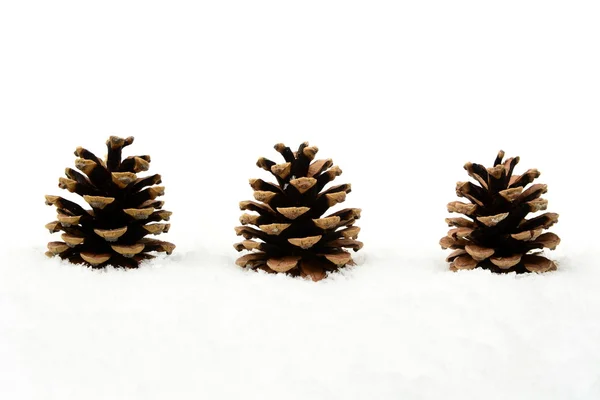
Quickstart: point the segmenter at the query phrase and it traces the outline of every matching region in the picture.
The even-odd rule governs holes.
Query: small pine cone
[[[468,173],[478,184],[471,182],[458,182],[456,188],[457,195],[467,199],[469,203],[455,201],[448,204],[448,211],[463,214],[467,217],[447,218],[446,223],[453,228],[440,241],[442,248],[455,250],[447,257],[451,270],[472,269],[479,267],[496,272],[544,272],[557,269],[555,263],[543,256],[543,248],[554,250],[561,241],[556,234],[543,231],[558,222],[558,214],[548,212],[528,219],[524,218],[530,213],[546,210],[548,201],[539,197],[547,191],[547,186],[543,184],[534,184],[528,187],[541,173],[536,169],[530,169],[521,175],[513,175],[513,171],[520,157],[510,158],[503,162],[504,152],[500,151],[492,168],[486,168],[480,164],[468,163],[464,166]]]
[[[327,272],[336,270],[347,265],[353,265],[351,254],[344,248],[357,251],[364,245],[356,239],[361,228],[354,226],[355,221],[360,218],[361,209],[347,208],[324,217],[324,213],[331,207],[344,201],[351,188],[349,184],[336,185],[324,190],[326,185],[342,173],[339,167],[333,166],[331,158],[313,161],[319,148],[303,143],[295,153],[283,144],[278,144],[274,147],[285,158],[285,163],[279,164],[264,158],[258,160],[257,165],[273,174],[278,183],[271,183],[258,179],[251,179],[250,184],[254,191],[254,197],[257,201],[244,201],[240,203],[240,209],[254,212],[257,214],[244,213],[239,220],[243,226],[234,228],[238,236],[243,236],[246,240],[234,245],[237,251],[249,250],[251,252],[239,258],[235,263],[242,267],[257,268],[270,272],[284,272],[294,276],[310,277],[315,281],[323,279]]]
[[[76,157],[75,165],[83,174],[70,168],[65,169],[67,178],[59,178],[59,187],[82,196],[86,203],[92,207],[88,211],[78,204],[58,196],[46,195],[46,204],[56,206],[58,214],[57,219],[45,226],[52,233],[62,231],[61,240],[48,243],[48,256],[58,256],[73,263],[81,263],[97,268],[109,265],[131,268],[136,268],[142,260],[154,258],[149,252],[165,252],[170,255],[176,246],[156,239],[144,238],[149,234],[157,235],[170,229],[170,225],[162,222],[169,220],[171,212],[161,210],[163,202],[155,199],[164,194],[164,187],[155,185],[161,183],[161,176],[157,174],[147,177],[140,178],[135,174],[149,170],[150,157],[146,155],[128,157],[122,160],[122,149],[133,143],[134,137],[122,138],[111,136],[107,142],[108,152],[106,161],[101,160],[88,150],[78,147],[75,152]]]

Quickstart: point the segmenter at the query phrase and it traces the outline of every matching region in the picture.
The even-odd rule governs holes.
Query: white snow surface
[[[0,245],[0,399],[596,399],[600,398],[600,256],[596,243],[597,151],[594,140],[600,131],[600,7],[594,1],[302,1],[224,1],[214,2],[151,2],[105,1],[3,2],[0,6],[0,114],[3,230]],[[357,265],[318,282],[246,271],[234,265],[238,202],[253,197],[247,179],[270,176],[254,165],[261,156],[281,161],[273,145],[281,141],[294,148],[306,140],[320,148],[319,158],[330,158],[345,171],[334,183],[353,183],[344,206],[363,208],[360,238],[366,246],[356,254]],[[44,257],[46,242],[58,239],[42,227],[56,215],[44,202],[45,193],[77,198],[55,186],[65,167],[73,167],[75,147],[83,146],[101,156],[105,154],[104,140],[111,134],[137,138],[124,155],[151,154],[151,173],[161,173],[166,190],[165,209],[173,211],[171,232],[160,237],[178,244],[173,255],[150,261],[137,270],[93,270]],[[551,229],[563,239],[557,250],[547,253],[560,267],[548,274],[498,275],[479,270],[450,273],[437,241],[447,232],[445,203],[455,200],[455,182],[469,179],[462,166],[468,161],[491,165],[499,148],[521,159],[517,173],[536,167],[543,173],[537,182],[548,184],[549,211],[560,213],[560,222]]]

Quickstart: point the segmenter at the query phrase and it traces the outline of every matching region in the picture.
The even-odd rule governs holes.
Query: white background
[[[600,7],[596,1],[320,1],[228,1],[166,2],[6,1],[0,4],[0,116],[3,225],[0,260],[0,394],[9,399],[141,398],[430,399],[442,398],[591,399],[600,397],[600,300],[595,201],[598,197],[595,139],[600,127]],[[363,209],[359,266],[317,284],[281,276],[247,273],[234,266],[238,202],[252,197],[247,178],[269,176],[254,165],[260,155],[280,161],[272,146],[281,141],[294,148],[306,140],[320,148],[319,157],[332,157],[345,173],[335,181],[354,185],[344,205]],[[55,215],[44,203],[44,194],[65,194],[55,186],[65,167],[74,165],[74,149],[80,145],[103,156],[108,135],[136,136],[127,153],[152,155],[151,173],[161,173],[166,189],[166,209],[174,211],[171,232],[163,238],[179,245],[175,253],[134,271],[92,271],[44,258],[45,243],[54,239],[43,228]],[[559,262],[558,272],[537,276],[492,275],[484,271],[449,273],[437,241],[445,234],[446,203],[455,199],[454,183],[468,178],[462,166],[467,160],[490,165],[499,149],[522,157],[517,172],[536,167],[543,172],[538,182],[548,184],[549,211],[560,213],[560,222],[552,230],[564,240],[551,256]]]

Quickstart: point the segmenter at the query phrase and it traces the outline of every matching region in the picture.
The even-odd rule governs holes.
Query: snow
[[[5,2],[0,5],[0,129],[3,146],[3,233],[0,248],[0,399],[365,399],[600,399],[600,253],[594,242],[597,150],[591,141],[598,134],[600,101],[599,6],[594,2],[507,1],[497,4],[473,1],[441,2],[337,2],[321,0],[298,3],[254,1],[144,3],[107,1],[98,6],[79,2]],[[234,264],[238,202],[252,198],[247,179],[269,176],[254,164],[261,155],[278,161],[275,142],[295,146],[306,140],[320,148],[319,158],[331,158],[344,172],[335,182],[353,184],[344,206],[363,208],[360,238],[366,245],[356,256],[358,265],[317,283],[242,270]],[[110,134],[137,137],[127,154],[151,154],[151,173],[161,173],[166,190],[165,208],[174,212],[169,233],[160,237],[178,244],[173,256],[160,258],[134,271],[114,270],[94,271],[44,257],[45,244],[55,238],[42,228],[55,214],[44,203],[44,194],[67,195],[56,184],[65,167],[72,166],[77,145],[104,155],[104,142]],[[455,200],[455,183],[469,178],[462,167],[468,161],[491,164],[499,148],[521,159],[517,172],[536,167],[543,173],[536,182],[548,184],[549,211],[560,213],[559,223],[551,229],[563,239],[556,251],[547,253],[559,264],[558,272],[536,275],[494,275],[482,270],[449,273],[437,240],[447,232],[445,203]]]

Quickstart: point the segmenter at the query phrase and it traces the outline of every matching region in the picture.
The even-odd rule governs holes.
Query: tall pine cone
[[[57,196],[46,195],[46,204],[56,206],[58,214],[57,219],[45,226],[52,233],[62,231],[61,240],[48,243],[48,256],[57,256],[75,263],[81,263],[97,267],[109,265],[132,268],[136,268],[142,260],[154,258],[149,252],[165,252],[169,254],[176,248],[174,244],[144,237],[150,234],[158,235],[169,230],[170,225],[160,222],[169,220],[171,212],[161,210],[163,202],[154,199],[164,194],[164,187],[155,185],[161,183],[161,176],[157,174],[148,177],[140,178],[135,174],[149,170],[150,156],[130,156],[122,160],[122,149],[132,143],[135,138],[131,137],[125,139],[111,136],[107,142],[108,154],[105,162],[99,159],[88,150],[78,147],[75,152],[76,157],[75,165],[84,175],[68,167],[65,171],[67,178],[59,178],[59,187],[82,196],[92,209],[88,211],[76,203]]]
[[[464,214],[467,218],[449,218],[445,221],[453,228],[439,241],[443,249],[455,249],[447,258],[451,270],[482,268],[497,272],[544,272],[556,269],[556,264],[542,255],[543,248],[555,249],[560,242],[559,237],[553,233],[541,233],[558,221],[558,213],[545,213],[525,220],[527,214],[547,209],[547,201],[539,197],[547,191],[547,186],[543,184],[534,184],[524,189],[541,174],[537,169],[530,169],[521,175],[511,175],[520,157],[510,158],[503,162],[504,152],[500,150],[492,168],[486,168],[479,164],[467,163],[464,167],[468,173],[479,185],[472,182],[458,182],[456,188],[457,196],[466,198],[471,204],[455,201],[448,204],[448,211]]]
[[[254,191],[254,197],[258,202],[246,201],[240,202],[240,209],[256,212],[255,216],[244,212],[239,221],[245,226],[235,228],[237,235],[246,238],[243,242],[233,245],[237,251],[249,250],[252,252],[239,258],[236,262],[241,267],[259,268],[269,272],[285,272],[291,275],[309,276],[315,281],[323,279],[327,271],[334,271],[344,266],[353,264],[351,254],[343,249],[350,248],[357,251],[364,245],[356,239],[361,228],[354,226],[355,221],[360,218],[361,209],[347,208],[322,218],[324,213],[331,207],[344,201],[351,188],[350,184],[337,185],[322,191],[326,185],[342,173],[339,167],[334,166],[331,159],[312,161],[319,149],[304,142],[295,153],[283,144],[278,144],[274,147],[285,158],[285,163],[279,164],[264,158],[258,160],[257,165],[273,174],[278,184],[266,182],[260,179],[251,179],[250,184]],[[255,225],[255,229],[246,225]]]

